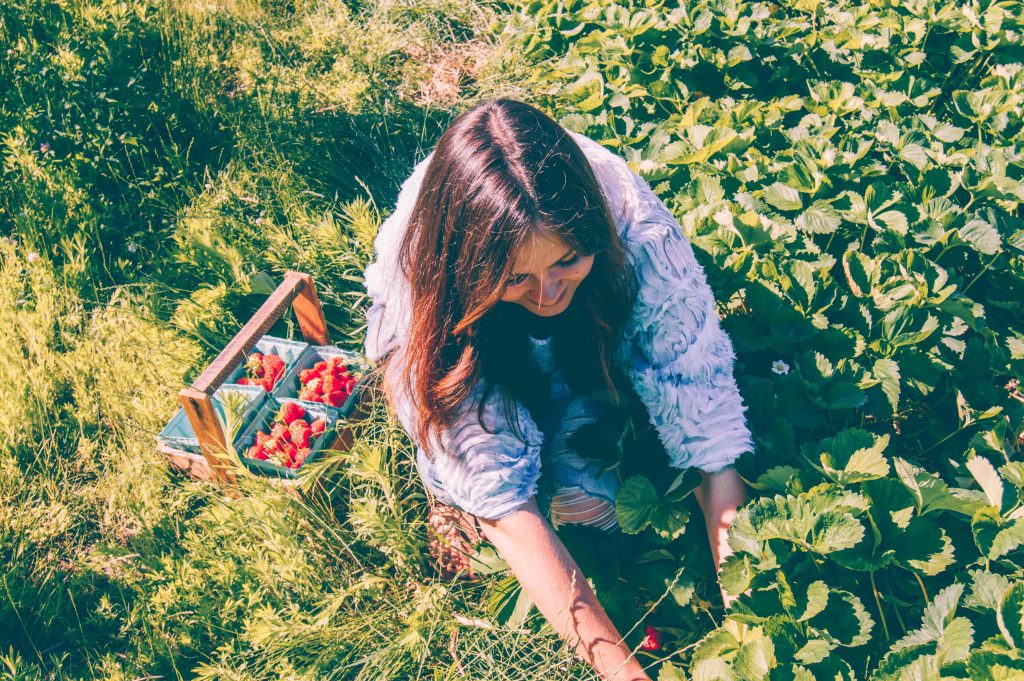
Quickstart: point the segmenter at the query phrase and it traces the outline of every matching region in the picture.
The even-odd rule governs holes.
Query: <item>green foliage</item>
[[[961,678],[990,664],[1015,669],[1016,622],[1013,586],[1022,574],[1019,452],[1024,441],[1020,299],[1024,286],[1024,161],[1024,56],[1015,37],[1024,27],[1021,3],[799,2],[618,3],[581,0],[533,0],[509,24],[510,36],[539,64],[532,81],[545,108],[565,126],[593,137],[626,159],[674,211],[706,270],[737,353],[736,373],[756,441],[755,454],[740,461],[740,471],[761,496],[742,508],[732,527],[722,585],[739,598],[721,628],[708,634],[689,660],[693,678],[861,678],[866,670],[882,678]],[[629,478],[623,520],[674,536],[676,526],[644,479]],[[978,594],[962,596],[977,574]]]
[[[336,342],[359,351],[366,300],[359,271],[372,259],[375,232],[407,172],[464,104],[482,93],[510,94],[544,107],[567,128],[587,133],[627,159],[674,211],[706,270],[737,353],[736,372],[757,446],[738,468],[756,494],[734,520],[721,586],[739,599],[723,612],[691,473],[672,477],[645,417],[623,412],[581,431],[569,443],[625,480],[616,508],[623,531],[610,538],[590,528],[564,526],[559,532],[627,641],[636,646],[648,621],[664,632],[665,649],[640,655],[658,679],[1009,679],[1024,675],[1024,467],[1021,463],[1024,355],[1024,211],[1022,6],[1019,2],[698,1],[536,0],[497,5],[443,1],[342,3],[14,2],[0,5],[0,326],[6,346],[0,368],[0,618],[9,625],[0,663],[3,678],[590,678],[486,543],[476,561],[488,576],[478,585],[436,582],[426,564],[425,504],[407,440],[374,395],[369,429],[351,451],[324,457],[303,474],[310,493],[300,503],[248,475],[233,501],[176,474],[153,451],[153,437],[176,407],[175,393],[218,351],[288,269],[313,274]],[[295,320],[288,317],[272,331],[295,336]]]

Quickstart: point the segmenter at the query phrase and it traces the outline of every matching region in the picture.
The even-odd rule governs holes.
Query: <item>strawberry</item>
[[[311,432],[311,427],[304,419],[297,419],[291,423],[289,429],[291,436],[291,441],[299,447],[309,447]]]
[[[306,409],[296,402],[286,402],[281,408],[278,418],[281,421],[286,425],[290,425],[294,420],[304,418]]]
[[[251,385],[251,380],[247,377],[240,377],[236,382],[237,384],[242,385]]]
[[[315,393],[319,393],[322,388],[323,383],[320,377],[313,377],[306,385]]]
[[[264,373],[262,359],[258,352],[250,356],[245,365],[245,370],[250,375],[248,376],[262,378]]]
[[[255,438],[255,442],[257,446],[264,447],[271,438],[271,436],[266,433],[261,431],[256,434]]]
[[[327,394],[326,403],[334,407],[341,407],[347,398],[346,394],[341,391],[337,391]]]
[[[291,434],[286,425],[278,423],[273,426],[271,430],[271,436],[283,444],[289,443],[291,439]]]
[[[327,367],[327,361],[317,361],[312,368],[315,373],[315,375],[320,376],[326,371]]]
[[[342,389],[343,383],[338,379],[332,375],[326,375],[322,381],[322,392],[325,396]]]
[[[314,438],[324,433],[326,426],[326,422],[324,418],[320,418],[315,420],[311,424],[311,434]]]
[[[264,378],[262,379],[258,379],[259,384],[261,384],[267,392],[272,392],[275,384],[275,379],[271,378]]]
[[[660,649],[662,644],[662,633],[650,625],[646,625],[646,635],[640,646],[642,650],[652,651],[656,651]]]
[[[300,400],[311,401],[318,401],[318,394],[308,385],[304,385],[300,390],[298,396]]]
[[[336,355],[330,357],[327,362],[327,370],[332,374],[336,373],[340,369],[345,367],[344,360],[342,357]]]
[[[283,375],[285,367],[284,363],[279,356],[272,354],[268,354],[263,357],[263,367],[265,371],[264,378],[270,378],[276,381]]]
[[[302,384],[308,384],[312,379],[316,378],[316,374],[314,373],[312,369],[306,369],[299,372],[299,379]]]
[[[310,453],[310,447],[299,447],[296,454],[295,459],[295,466],[296,468],[302,465]]]

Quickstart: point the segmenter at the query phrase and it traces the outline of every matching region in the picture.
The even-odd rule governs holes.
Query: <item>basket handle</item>
[[[307,273],[288,271],[280,284],[251,318],[191,386],[180,390],[179,398],[215,480],[229,484],[234,482],[234,477],[223,457],[226,446],[226,439],[213,407],[211,397],[248,353],[290,306],[294,309],[302,335],[307,342],[317,345],[329,345],[330,341],[325,318],[317,295],[313,278]]]

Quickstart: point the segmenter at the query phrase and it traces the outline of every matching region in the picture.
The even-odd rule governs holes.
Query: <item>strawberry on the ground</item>
[[[643,650],[652,651],[656,651],[660,649],[662,644],[662,633],[650,625],[646,625],[646,635],[640,646]]]

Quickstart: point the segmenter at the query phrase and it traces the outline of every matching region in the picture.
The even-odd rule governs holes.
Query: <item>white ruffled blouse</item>
[[[721,328],[712,292],[679,223],[642,178],[630,169],[625,160],[586,136],[570,131],[594,170],[635,267],[640,288],[616,361],[629,377],[676,469],[695,467],[711,473],[722,469],[753,448],[744,406],[733,375],[734,351],[730,340]],[[417,466],[425,486],[444,502],[482,518],[497,519],[512,512],[536,494],[544,436],[523,404],[515,404],[526,441],[520,440],[506,424],[502,401],[495,390],[484,410],[485,423],[492,434],[483,429],[475,416],[483,386],[479,382],[459,411],[455,424],[430,443],[418,443]],[[368,294],[373,302],[367,313],[366,356],[376,362],[393,350],[400,354],[409,334],[410,309],[408,283],[398,267],[397,254],[431,154],[418,163],[401,188],[395,210],[381,226],[375,241],[376,260],[364,272]],[[396,398],[393,407],[406,432],[414,434],[417,418],[410,399]]]

